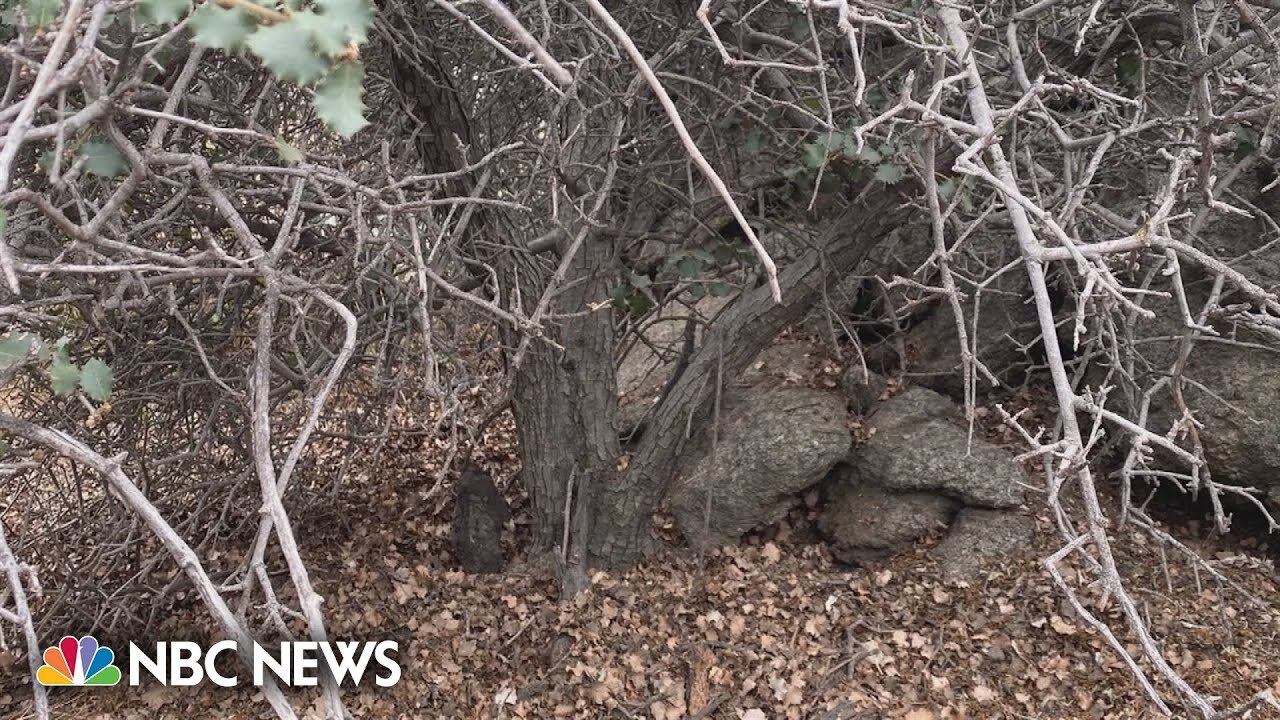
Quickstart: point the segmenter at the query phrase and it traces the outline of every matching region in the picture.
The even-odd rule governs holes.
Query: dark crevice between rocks
[[[1206,491],[1194,494],[1171,481],[1158,482],[1138,482],[1133,489],[1133,502],[1153,519],[1180,535],[1213,542],[1228,551],[1237,551],[1253,555],[1267,555],[1280,565],[1280,531],[1270,533],[1268,519],[1255,504],[1237,496],[1226,494],[1220,496],[1224,512],[1231,517],[1229,531],[1224,535],[1218,532],[1214,519],[1213,503]],[[1270,508],[1273,514],[1277,513],[1276,508]]]

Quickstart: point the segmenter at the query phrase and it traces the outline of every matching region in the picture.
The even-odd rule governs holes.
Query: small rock
[[[842,388],[845,394],[852,412],[861,415],[868,415],[879,401],[887,383],[885,378],[873,372],[869,372],[861,363],[854,362],[846,370],[842,378]]]
[[[1014,508],[1023,502],[1025,475],[1010,452],[978,436],[970,439],[957,406],[944,396],[923,388],[911,388],[880,405],[870,419],[877,431],[860,448],[851,460],[865,480],[896,492],[938,492],[970,505],[993,508]]]
[[[474,465],[469,464],[462,469],[460,477],[455,486],[455,503],[452,532],[455,555],[463,569],[470,573],[500,573],[505,565],[501,543],[502,527],[510,515],[510,509],[499,493],[492,478]]]

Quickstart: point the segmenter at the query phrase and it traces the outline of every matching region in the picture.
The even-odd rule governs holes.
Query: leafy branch
[[[333,130],[344,137],[349,137],[367,125],[363,100],[364,67],[360,59],[360,46],[367,42],[374,11],[370,0],[317,0],[304,8],[298,0],[287,0],[286,6],[279,9],[261,6],[248,0],[208,0],[189,13],[189,23],[197,43],[232,54],[247,50],[280,80],[314,88],[313,106],[318,116]],[[144,21],[161,26],[174,24],[187,15],[190,0],[142,0],[137,9]]]

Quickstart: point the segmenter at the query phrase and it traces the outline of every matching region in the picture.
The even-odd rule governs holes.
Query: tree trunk
[[[394,6],[399,14],[393,18],[394,23],[415,39],[427,39],[422,43],[405,43],[391,37],[385,45],[390,51],[389,65],[392,84],[406,109],[421,125],[421,130],[414,136],[415,146],[425,174],[449,172],[467,166],[465,150],[472,142],[468,113],[461,103],[457,89],[430,39],[436,37],[440,31],[425,2],[412,2]],[[448,183],[449,192],[456,196],[465,195],[470,188],[469,176],[461,175]]]
[[[555,301],[555,314],[566,317],[549,321],[544,336],[564,348],[560,351],[546,341],[534,338],[512,377],[512,407],[521,448],[522,474],[533,505],[535,546],[543,550],[563,545],[570,480],[582,501],[575,504],[590,517],[589,507],[597,489],[595,484],[612,475],[621,451],[614,420],[617,406],[615,371],[613,360],[614,334],[611,307],[591,311],[591,305],[604,300],[615,277],[612,242],[606,239],[587,239],[573,260],[563,286]],[[537,298],[548,274],[522,262],[524,297]]]
[[[869,192],[870,201],[852,206],[824,224],[816,246],[786,266],[779,275],[783,301],[775,305],[765,285],[744,291],[706,330],[703,343],[694,353],[687,366],[657,409],[626,471],[605,488],[597,504],[590,549],[592,563],[604,567],[626,566],[640,557],[652,544],[651,519],[674,479],[677,462],[691,434],[706,430],[718,378],[735,378],[779,332],[805,316],[821,297],[824,284],[854,270],[871,249],[904,221],[908,210],[897,192]]]
[[[783,303],[774,304],[766,286],[746,290],[709,326],[702,343],[653,414],[649,427],[625,470],[619,470],[621,450],[615,425],[617,398],[614,350],[614,319],[606,300],[618,276],[613,242],[592,232],[574,255],[542,326],[542,338],[533,338],[511,373],[512,407],[521,448],[522,475],[532,502],[535,550],[558,548],[572,567],[562,568],[562,579],[573,571],[585,578],[585,565],[619,567],[635,562],[652,545],[651,518],[671,485],[690,432],[700,432],[706,427],[718,377],[736,377],[782,329],[802,318],[822,295],[824,285],[856,268],[866,254],[904,220],[907,211],[898,192],[877,187],[862,194],[856,204],[826,222],[814,247],[780,271]],[[453,170],[466,164],[461,147],[471,142],[466,115],[440,62],[416,53],[393,58],[393,81],[427,127],[418,145],[426,173]],[[517,228],[507,222],[484,223],[485,232],[512,236],[491,238],[496,245],[508,245],[512,259],[503,270],[508,304],[516,296],[530,306],[542,296],[552,273],[521,245]],[[566,133],[560,168],[601,168],[611,149],[599,128],[610,126],[611,106],[603,104],[592,128],[575,116],[578,127]],[[582,227],[577,202],[611,190],[579,177],[570,182],[572,194],[563,201],[563,228]],[[411,18],[421,36],[431,36],[427,17]],[[515,332],[508,334],[508,349],[520,344]],[[579,582],[561,582],[571,591]]]
[[[592,311],[592,304],[605,300],[617,275],[615,253],[611,240],[588,236],[573,258],[555,296],[539,337],[531,339],[511,372],[512,407],[521,448],[522,477],[532,502],[535,551],[560,547],[564,556],[576,555],[577,573],[584,576],[585,548],[592,516],[591,507],[600,487],[612,480],[620,452],[614,421],[616,406],[613,323],[610,307]],[[391,77],[399,95],[423,126],[415,144],[426,174],[460,169],[468,162],[463,150],[473,142],[466,113],[443,63],[429,46],[392,42]],[[509,248],[501,264],[507,304],[519,299],[526,314],[545,292],[551,272],[521,245],[521,229],[497,212],[472,224],[475,233],[488,232],[492,244]],[[611,138],[588,132],[565,131],[571,145],[564,147],[564,168],[594,168],[611,151]],[[435,37],[437,29],[423,3],[404,7],[395,22],[419,38]],[[576,198],[566,197],[562,228],[580,227]],[[470,177],[463,174],[449,184],[448,191],[454,196],[470,194]],[[590,178],[578,176],[572,194],[608,193],[608,188],[591,188]],[[505,342],[508,353],[521,345],[522,337],[505,327]],[[565,124],[584,122],[578,112],[569,110]],[[613,119],[614,111],[608,106],[599,107],[606,119]],[[565,519],[573,520],[574,533],[566,534]],[[573,505],[567,506],[571,486]]]

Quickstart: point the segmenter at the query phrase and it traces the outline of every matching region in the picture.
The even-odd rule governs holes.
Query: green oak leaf
[[[4,370],[24,361],[27,357],[32,347],[36,342],[35,336],[28,334],[19,334],[17,335],[8,335],[0,339],[0,370]]]
[[[707,250],[699,247],[700,248],[694,248],[689,251],[689,255],[693,256],[703,263],[706,266],[713,266],[717,263],[715,256]]]
[[[875,178],[887,184],[895,184],[905,176],[905,172],[903,168],[895,164],[886,162],[880,165],[877,169],[875,174]]]
[[[51,174],[53,169],[54,161],[56,157],[56,152],[53,150],[48,150],[41,154],[41,155],[37,162],[39,169],[47,175]]]
[[[310,34],[311,38],[319,52],[330,57],[339,57],[345,53],[348,34],[342,22],[328,15],[322,15],[306,10],[294,14],[288,24],[296,24]]]
[[[609,288],[608,295],[611,299],[613,305],[618,308],[623,310],[627,309],[626,296],[630,289],[625,285],[619,285]]]
[[[83,144],[79,149],[78,154],[85,159],[85,169],[88,173],[102,177],[111,178],[126,174],[128,169],[127,163],[119,150],[109,142],[102,140],[93,140]]]
[[[275,139],[275,148],[279,157],[284,161],[290,163],[296,163],[304,160],[304,155],[301,150],[278,136]]]
[[[701,273],[704,268],[703,263],[695,257],[687,256],[680,259],[676,264],[676,268],[680,275],[686,278],[691,278]]]
[[[62,396],[72,392],[80,383],[80,368],[68,360],[64,348],[54,355],[49,371],[51,386],[56,395]]]
[[[229,10],[210,3],[205,3],[192,13],[190,23],[196,42],[208,47],[232,52],[240,49],[250,35],[257,27],[257,23],[249,12],[239,6]]]
[[[317,114],[328,126],[343,137],[349,137],[369,123],[364,117],[365,106],[362,99],[364,88],[363,84],[364,68],[361,62],[338,64],[317,88],[313,102]]]
[[[7,42],[16,36],[16,29],[20,21],[18,10],[18,6],[15,4],[11,6],[0,6],[0,42]]]
[[[724,241],[716,244],[712,251],[715,265],[724,265],[735,260],[739,249],[732,242]]]
[[[810,39],[810,26],[807,16],[803,14],[797,14],[792,16],[789,29],[791,38],[797,42],[802,43]]]
[[[94,358],[85,363],[80,373],[79,385],[92,399],[98,402],[105,402],[110,398],[113,381],[113,372],[109,366],[100,359]]]
[[[58,340],[51,344],[43,342],[39,356],[42,362],[51,362],[56,353],[61,359],[60,362],[67,362],[67,352],[66,348],[70,342],[70,338],[66,336],[62,336]]]
[[[1237,142],[1237,145],[1233,154],[1233,159],[1237,161],[1241,161],[1250,155],[1259,146],[1260,140],[1258,132],[1251,127],[1243,126],[1237,126],[1233,128]]]
[[[173,24],[182,19],[188,13],[190,6],[189,0],[139,0],[137,6],[140,19],[149,24],[165,26]]]
[[[845,144],[844,153],[845,157],[852,161],[870,165],[879,164],[883,159],[881,153],[869,145],[864,144],[860,151],[856,146],[856,140]]]
[[[838,191],[843,185],[843,181],[838,173],[827,173],[822,175],[818,183],[818,188],[820,192],[829,193]]]
[[[827,147],[825,143],[808,143],[804,146],[803,159],[803,163],[806,167],[815,169],[825,164],[827,157]]]
[[[278,79],[299,84],[310,84],[320,79],[324,74],[327,65],[316,51],[311,34],[302,24],[291,21],[259,29],[248,38],[246,45]]]
[[[714,297],[726,297],[733,294],[735,290],[733,286],[726,282],[722,281],[717,281],[710,283],[707,287],[708,293]]]
[[[855,138],[844,133],[838,132],[831,132],[826,137],[825,142],[828,154],[838,152],[846,145],[851,142],[856,142]]]
[[[37,27],[47,27],[55,22],[63,6],[62,0],[25,0],[23,6],[26,18],[31,25]]]
[[[627,294],[625,300],[626,310],[634,317],[642,317],[647,314],[654,304],[653,300],[643,291],[634,291]]]
[[[330,18],[338,23],[343,27],[348,39],[357,43],[365,43],[368,39],[368,31],[372,24],[373,18],[373,6],[369,0],[317,0],[316,6],[324,16]]]
[[[1132,52],[1121,55],[1116,59],[1115,72],[1117,80],[1127,96],[1135,96],[1141,78],[1142,66],[1142,60],[1138,53]]]

